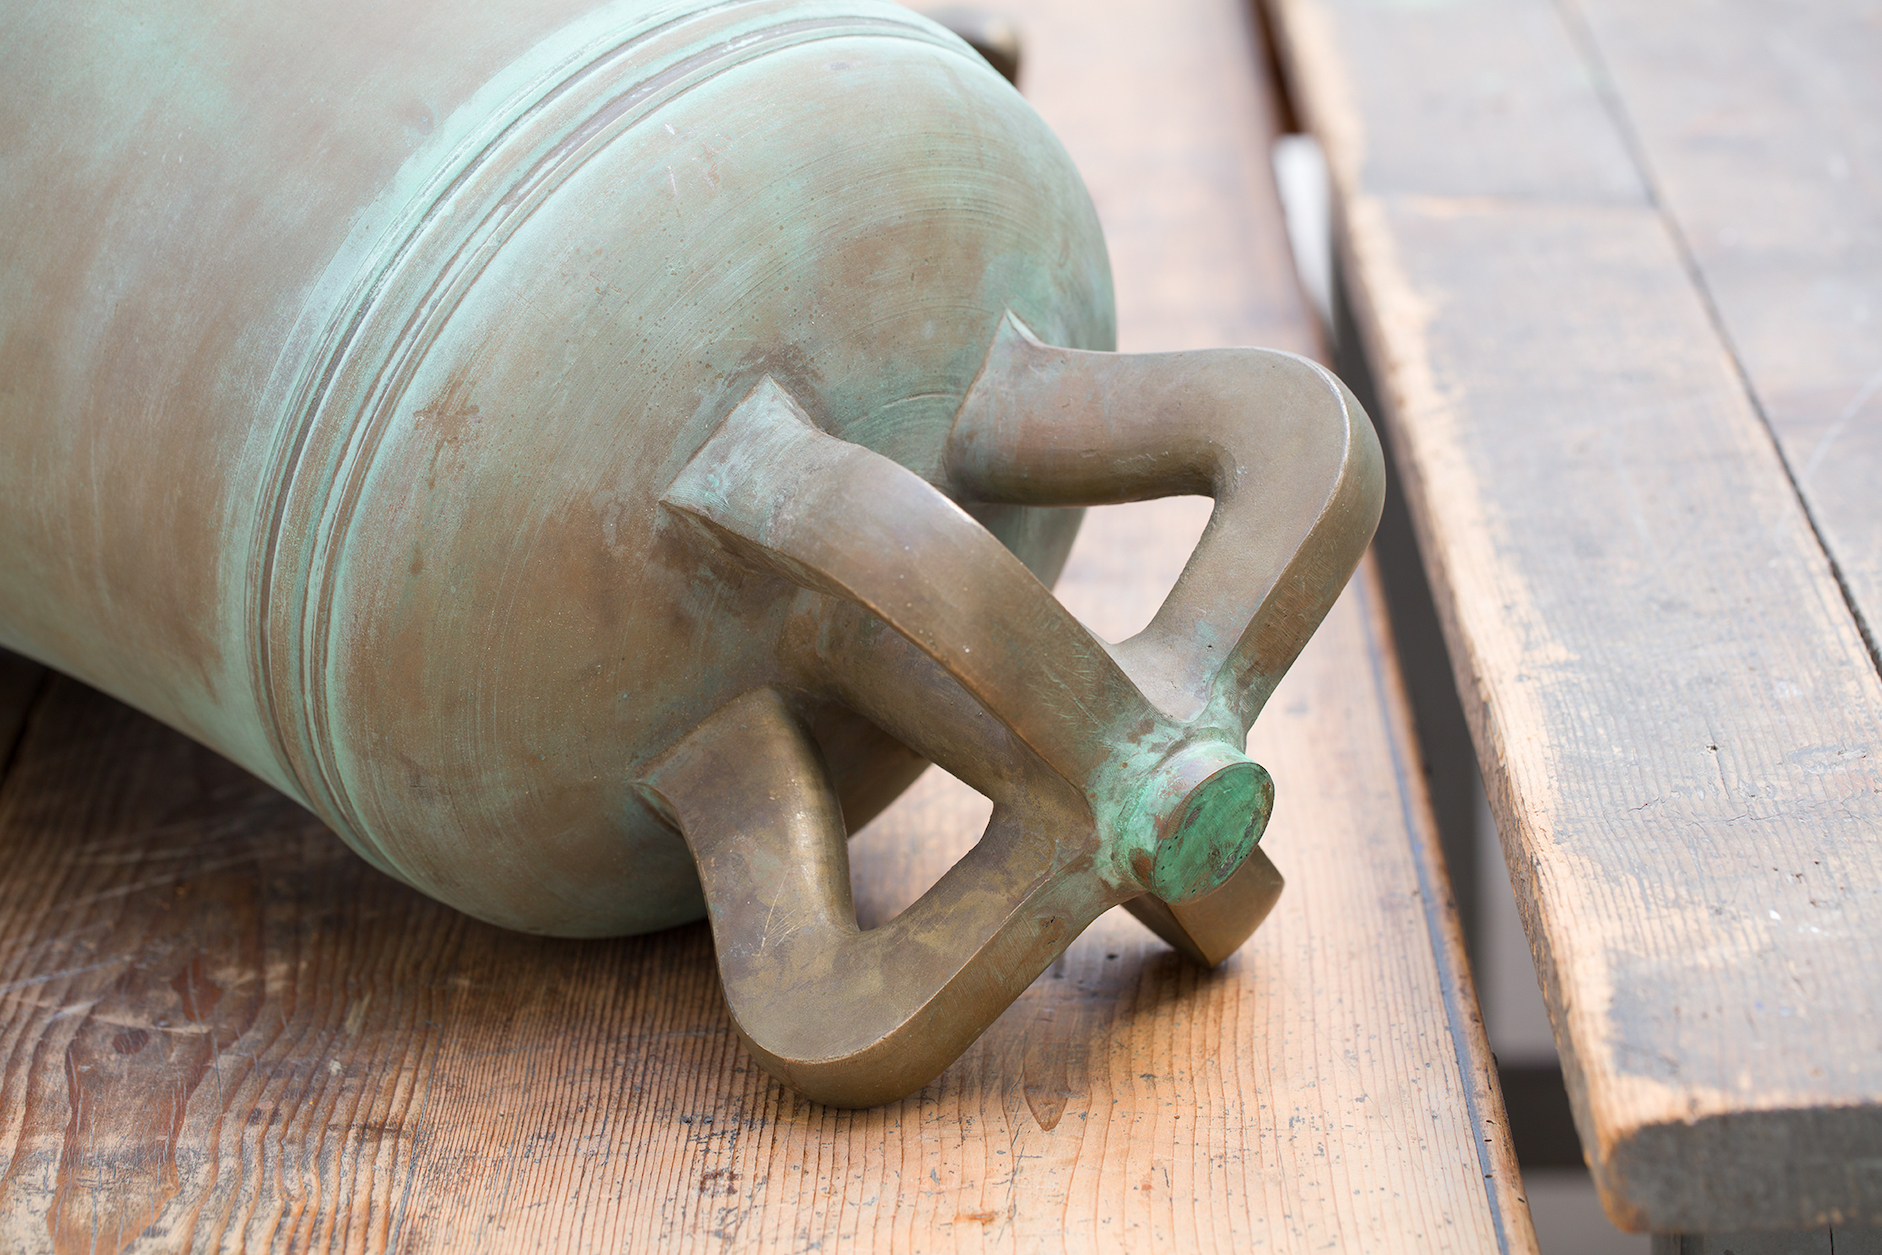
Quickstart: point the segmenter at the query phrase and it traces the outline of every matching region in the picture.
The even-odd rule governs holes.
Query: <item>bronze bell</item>
[[[764,1065],[815,1099],[864,1106],[906,1095],[942,1070],[1094,917],[1120,903],[1198,962],[1218,963],[1253,931],[1281,883],[1257,847],[1273,786],[1242,752],[1249,724],[1348,578],[1377,522],[1384,475],[1374,434],[1350,392],[1312,362],[1254,348],[1121,357],[1099,222],[1066,153],[1018,94],[960,41],[909,10],[869,0],[495,0],[478,6],[338,0],[319,6],[150,0],[133,21],[100,5],[16,5],[5,49],[0,201],[0,643],[87,680],[218,749],[309,807],[377,868],[478,917],[519,930],[577,936],[637,933],[709,916],[734,1023]],[[1150,628],[1115,646],[1092,638],[1049,593],[1084,506],[1193,492],[1216,498],[1209,530]],[[861,932],[850,905],[845,839],[931,760],[995,802],[987,834],[929,893],[889,924]]]

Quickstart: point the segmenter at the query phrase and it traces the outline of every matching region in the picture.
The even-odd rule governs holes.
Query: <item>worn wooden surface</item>
[[[1828,10],[1735,4],[1634,5],[1517,0],[1412,6],[1346,0],[1273,0],[1298,101],[1330,152],[1349,275],[1558,1039],[1582,1138],[1611,1217],[1628,1227],[1704,1231],[1882,1220],[1882,690],[1875,663],[1751,391],[1821,385],[1853,436],[1876,345],[1849,334],[1786,359],[1811,328],[1749,325],[1758,291],[1796,283],[1782,251],[1843,248],[1816,228],[1833,211],[1742,134],[1768,124],[1809,145],[1766,77],[1722,69],[1720,48],[1761,45],[1809,72],[1801,30]],[[1726,193],[1784,200],[1757,208],[1765,255],[1741,273],[1692,243]],[[1826,62],[1849,92],[1856,72],[1850,54]],[[1871,528],[1877,518],[1872,467],[1859,511]],[[1818,255],[1814,292],[1839,264]]]
[[[98,1250],[239,1247],[280,1250],[705,1249],[1312,1249],[1527,1250],[1526,1224],[1435,868],[1405,829],[1420,804],[1366,592],[1344,600],[1281,695],[1255,746],[1289,791],[1268,841],[1293,885],[1259,938],[1218,974],[1194,972],[1121,913],[1105,918],[936,1086],[874,1113],[829,1112],[787,1094],[746,1058],[726,1023],[703,927],[617,943],[542,942],[474,923],[375,874],[294,806],[178,736],[66,680],[54,682],[0,802],[8,869],[0,884],[0,1107],[6,1114],[0,1228],[9,1249]],[[863,918],[884,919],[970,841],[979,798],[938,775],[855,846]]]
[[[725,1018],[703,925],[620,942],[576,943],[519,936],[476,923],[378,876],[290,802],[161,727],[63,679],[43,688],[0,795],[0,1247],[10,1250],[886,1249],[1533,1250],[1532,1237],[1455,928],[1370,567],[1365,568],[1269,706],[1252,744],[1280,789],[1266,847],[1291,880],[1276,913],[1243,951],[1214,974],[1188,968],[1121,911],[1104,918],[941,1080],[907,1101],[869,1113],[817,1109],[780,1088],[745,1057]],[[1093,5],[1022,4],[1033,95],[1092,179],[1113,245],[1127,349],[1259,340],[1312,349],[1266,180],[1264,99],[1236,0]],[[1142,624],[1203,521],[1190,501],[1098,515],[1062,587],[1067,602],[1107,634]],[[877,922],[914,897],[973,838],[985,801],[935,772],[853,843],[859,916]]]
[[[1622,103],[1656,196],[1674,227],[1755,401],[1775,434],[1808,509],[1867,628],[1872,651],[1882,614],[1882,282],[1882,4],[1863,2],[1778,7],[1765,0],[1676,0],[1646,5],[1620,0],[1576,0],[1594,53]]]

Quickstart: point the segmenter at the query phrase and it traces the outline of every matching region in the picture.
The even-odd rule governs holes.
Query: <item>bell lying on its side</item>
[[[951,34],[897,6],[861,0],[496,0],[476,8],[374,0],[244,4],[241,19],[189,0],[153,0],[132,37],[107,10],[52,3],[20,5],[5,49],[0,230],[0,642],[112,692],[230,756],[310,807],[378,868],[478,917],[527,931],[589,937],[654,930],[709,915],[734,1021],[758,1059],[815,1099],[864,1106],[912,1092],[943,1068],[1098,914],[1121,903],[1198,962],[1218,963],[1256,927],[1281,883],[1257,847],[1273,786],[1242,751],[1249,725],[1352,571],[1377,521],[1384,473],[1370,424],[1338,380],[1304,359],[1254,349],[1116,356],[1108,266],[1093,208],[1062,148],[1018,95]],[[1083,506],[1194,492],[1215,497],[1216,514],[1182,578],[1147,631],[1116,647],[1093,639],[1049,594]],[[993,798],[986,837],[914,906],[884,927],[860,932],[850,902],[844,836],[891,800],[931,760]]]

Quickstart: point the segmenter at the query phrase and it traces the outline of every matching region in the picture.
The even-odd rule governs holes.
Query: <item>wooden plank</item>
[[[1873,1221],[1882,1215],[1882,847],[1882,683],[1779,459],[1660,212],[1585,154],[1627,152],[1570,31],[1547,0],[1386,7],[1349,0],[1275,0],[1296,92],[1329,152],[1343,214],[1342,243],[1400,462],[1564,1061],[1582,1141],[1611,1217],[1628,1227],[1707,1231]],[[1553,111],[1578,129],[1558,176],[1537,175],[1526,120]],[[1493,116],[1474,129],[1446,127],[1487,77],[1498,85]]]
[[[1874,4],[1785,6],[1741,0],[1685,0],[1647,5],[1601,0],[1576,0],[1621,110],[1637,140],[1658,200],[1673,221],[1730,344],[1866,628],[1873,651],[1882,619],[1882,282],[1882,20]]]
[[[554,942],[474,923],[374,873],[302,812],[221,760],[93,692],[62,680],[0,803],[8,866],[0,881],[1,1231],[10,1250],[243,1246],[254,1249],[432,1250],[723,1245],[952,1249],[1316,1249],[1335,1241],[1362,1249],[1531,1250],[1515,1174],[1500,1140],[1478,1153],[1477,1133],[1500,1139],[1500,1114],[1425,825],[1406,841],[1419,800],[1369,587],[1344,600],[1282,693],[1254,745],[1286,791],[1268,842],[1293,882],[1276,916],[1241,955],[1214,975],[1189,969],[1123,914],[1106,917],[952,1071],[913,1099],[875,1112],[829,1112],[783,1091],[744,1056],[724,1015],[703,927],[612,943]],[[859,907],[882,919],[969,844],[982,799],[936,774],[900,810],[855,841]]]
[[[1278,129],[1273,91],[1264,74],[1265,54],[1247,6],[1228,0],[1022,0],[1001,6],[1019,21],[1026,39],[1025,93],[1071,153],[1094,198],[1112,254],[1121,347],[1144,352],[1229,344],[1252,344],[1320,356],[1319,332],[1298,285],[1275,190],[1269,152]]]
[[[941,1080],[905,1102],[870,1113],[817,1109],[777,1086],[742,1053],[721,1006],[704,927],[600,944],[527,938],[474,923],[373,873],[303,813],[232,767],[106,699],[57,681],[0,796],[0,1245],[26,1251],[242,1246],[258,1250],[785,1249],[1534,1250],[1431,828],[1378,597],[1367,567],[1273,700],[1253,743],[1281,791],[1266,846],[1292,880],[1273,919],[1219,972],[1195,972],[1120,912],[1101,921]],[[1235,0],[1093,5],[1018,5],[1036,100],[1091,175],[1114,249],[1126,348],[1259,340],[1313,347],[1267,183],[1262,93]],[[880,921],[916,894],[971,840],[985,801],[935,772],[852,844],[860,916]],[[1188,502],[1095,514],[1062,594],[1093,622],[1145,617],[1201,523]],[[1137,177],[1130,162],[1176,138],[1180,157]]]

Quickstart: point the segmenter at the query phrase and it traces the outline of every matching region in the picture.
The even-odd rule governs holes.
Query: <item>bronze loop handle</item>
[[[795,673],[989,794],[996,808],[982,841],[912,907],[879,929],[859,931],[851,904],[843,822],[815,745],[779,690],[758,690],[714,714],[647,770],[641,786],[684,834],[700,867],[728,1002],[740,1034],[768,1068],[815,1099],[843,1106],[873,1105],[913,1091],[953,1060],[1099,913],[1121,903],[1190,957],[1213,965],[1240,946],[1274,902],[1281,879],[1256,845],[1273,801],[1268,775],[1240,752],[1250,722],[1351,574],[1375,526],[1384,485],[1378,445],[1363,412],[1331,374],[1292,355],[1245,349],[1135,357],[1049,348],[1007,316],[958,415],[944,456],[949,489],[963,500],[1075,506],[1202,491],[1218,508],[1183,575],[1146,632],[1113,648],[1091,636],[1005,547],[945,493],[888,458],[820,432],[777,384],[765,379],[708,440],[661,498],[743,563],[780,574],[830,601],[822,631],[782,646]]]
[[[1118,900],[1078,859],[1067,864],[1039,829],[998,806],[982,840],[915,903],[882,927],[862,932],[854,920],[844,824],[818,749],[778,691],[757,690],[716,713],[646,777],[685,834],[700,868],[728,1007],[741,1038],[770,1072],[815,1100],[842,1107],[874,1106],[910,1094],[946,1067],[1089,923]]]
[[[1383,460],[1376,436],[1356,398],[1334,374],[1307,359],[1274,350],[1239,348],[1133,355],[1086,352],[1042,345],[1009,313],[956,421],[947,451],[954,495],[972,501],[1068,506],[1110,504],[1188,493],[1214,497],[1216,512],[1179,580],[1146,631],[1114,650],[1132,676],[1172,717],[1235,719],[1244,733],[1347,581],[1375,530],[1385,490]]]

